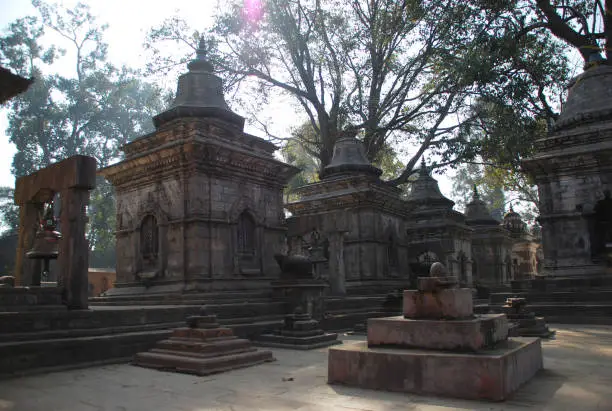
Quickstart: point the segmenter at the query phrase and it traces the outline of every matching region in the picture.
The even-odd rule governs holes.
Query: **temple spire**
[[[208,52],[207,48],[206,41],[203,36],[200,39],[198,47],[196,50],[196,58],[188,63],[188,68],[190,72],[202,72],[213,73],[214,69],[213,65],[207,60],[207,56]]]
[[[331,162],[324,169],[320,176],[322,178],[326,178],[333,175],[344,174],[364,174],[378,177],[382,174],[382,170],[372,165],[367,158],[362,142],[356,138],[357,130],[352,129],[341,132],[341,137],[335,142],[333,156]]]
[[[419,171],[419,174],[422,176],[428,176],[429,174],[426,164],[426,161],[424,155],[421,159],[421,167]]]
[[[224,97],[222,79],[214,73],[214,67],[207,59],[209,48],[205,39],[201,36],[195,58],[187,64],[188,72],[179,77],[176,96],[171,107],[153,118],[156,129],[176,118],[195,117],[213,117],[233,124],[242,129],[244,125],[244,118],[231,111]]]
[[[475,200],[480,199],[480,196],[478,191],[477,186],[476,184],[473,184],[473,199]]]

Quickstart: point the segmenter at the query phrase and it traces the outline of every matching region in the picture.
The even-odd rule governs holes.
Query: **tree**
[[[9,105],[7,133],[17,148],[12,169],[16,177],[24,176],[53,163],[76,154],[94,156],[102,167],[120,157],[119,147],[135,137],[152,130],[151,116],[160,111],[164,104],[164,92],[157,86],[141,81],[138,73],[125,67],[116,67],[107,61],[107,45],[103,40],[105,25],[99,25],[87,6],[80,3],[70,10],[34,0],[33,4],[41,17],[27,17],[13,22],[0,40],[0,63],[23,75],[37,79],[28,91],[12,100]],[[93,254],[110,255],[114,244],[109,239],[114,229],[114,197],[108,183],[100,179],[97,190],[92,193],[89,209],[90,214],[89,241]],[[72,77],[55,73],[49,65],[59,58],[71,59],[74,69]],[[45,48],[41,41],[44,35],[52,35],[56,46]],[[5,214],[5,224],[16,224]]]
[[[316,131],[315,139],[299,142],[315,152],[322,168],[329,163],[334,143],[343,128],[360,129],[370,160],[377,161],[380,154],[390,146],[389,139],[396,139],[401,146],[409,145],[415,149],[402,172],[389,181],[395,185],[406,183],[425,150],[439,158],[435,166],[451,165],[475,158],[481,148],[480,135],[473,132],[475,125],[481,120],[483,110],[474,110],[479,100],[487,104],[503,102],[509,94],[513,94],[512,108],[535,103],[548,108],[550,95],[550,79],[567,67],[567,62],[554,54],[562,47],[545,32],[532,33],[527,27],[527,18],[534,14],[532,7],[528,12],[514,9],[515,1],[492,2],[484,0],[464,2],[438,1],[353,0],[347,4],[333,0],[269,0],[260,8],[244,8],[241,2],[231,3],[221,11],[211,32],[206,35],[210,45],[210,58],[233,87],[256,79],[260,87],[258,97],[265,99],[273,89],[291,96]],[[151,30],[146,46],[158,57],[163,55],[159,46],[165,41],[191,45],[202,32],[193,31],[180,19],[174,18]],[[549,59],[550,65],[541,64],[536,71],[524,63],[536,60],[541,63]],[[535,78],[538,87],[527,87],[529,78]],[[520,77],[520,86],[513,92],[515,77]],[[166,55],[163,67],[171,66]]]
[[[285,189],[286,201],[288,201],[296,199],[295,194],[296,189],[304,185],[318,181],[320,167],[316,149],[309,142],[316,141],[316,130],[314,130],[309,121],[294,129],[291,137],[280,150],[284,161],[299,168],[301,171],[292,178],[288,183]],[[374,165],[380,168],[384,173],[380,176],[384,179],[392,178],[405,167],[402,162],[397,159],[397,155],[392,148],[387,146],[383,149]]]
[[[453,180],[453,189],[454,199],[459,209],[464,210],[466,205],[473,200],[473,187],[476,186],[481,198],[486,204],[490,212],[498,215],[505,209],[506,203],[506,199],[503,188],[497,181],[488,179],[487,173],[485,167],[475,163],[471,163],[458,168]]]
[[[544,27],[551,31],[554,35],[563,40],[576,49],[587,64],[594,57],[600,55],[601,50],[605,50],[608,60],[612,55],[612,47],[610,42],[612,38],[612,21],[610,13],[612,9],[612,1],[608,0],[535,0],[540,21],[534,23],[527,28],[532,29]]]

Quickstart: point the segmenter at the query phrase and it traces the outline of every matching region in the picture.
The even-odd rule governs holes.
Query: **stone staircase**
[[[66,310],[35,312],[0,312],[0,377],[8,377],[50,370],[68,368],[102,363],[127,361],[136,353],[150,348],[158,341],[168,336],[171,329],[183,325],[186,317],[199,311],[199,307],[179,306],[168,306],[156,308],[103,309],[70,311]]]
[[[548,323],[575,324],[595,324],[608,325],[612,324],[612,284],[608,281],[599,281],[596,287],[590,285],[591,281],[574,279],[563,280],[556,282],[549,281],[539,284],[535,282],[522,287],[515,286],[513,292],[493,293],[490,297],[490,308],[495,311],[500,310],[508,297],[526,297],[529,309],[537,315],[545,318]]]
[[[251,338],[259,334],[277,329],[282,326],[287,310],[287,303],[272,298],[271,291],[264,291],[220,292],[213,293],[207,292],[200,292],[165,295],[160,294],[135,297],[126,296],[100,297],[90,299],[91,306],[109,308],[115,307],[146,306],[158,306],[170,304],[196,306],[206,306],[208,312],[216,315],[220,325],[232,328],[236,335],[243,338]],[[352,329],[356,323],[364,322],[368,318],[395,315],[401,311],[401,297],[391,297],[387,294],[373,293],[369,290],[366,294],[360,294],[355,291],[347,296],[338,297],[334,296],[326,296],[326,317],[320,321],[323,329],[336,331],[341,330]]]
[[[181,295],[150,295],[137,298],[121,296],[110,298],[91,298],[91,310],[70,311],[57,304],[60,300],[49,297],[30,302],[29,307],[38,305],[39,309],[13,310],[0,313],[0,377],[13,376],[58,369],[85,366],[104,363],[129,361],[135,353],[149,350],[159,341],[168,337],[172,329],[183,326],[186,318],[199,312],[201,306],[206,306],[207,312],[216,315],[220,325],[231,328],[236,336],[249,338],[281,328],[287,311],[287,302],[273,299],[270,292],[244,292],[192,293]],[[326,297],[326,316],[320,323],[324,330],[348,330],[369,318],[396,315],[401,312],[401,299],[397,295],[379,294]],[[60,296],[53,289],[47,288],[42,292],[54,296]],[[19,308],[23,306],[16,298],[14,307]]]
[[[271,291],[262,291],[208,292],[198,292],[179,294],[162,294],[142,295],[137,297],[131,296],[95,297],[90,299],[90,305],[95,308],[124,308],[136,306],[143,307],[157,307],[168,305],[198,307],[206,306],[207,311],[216,315],[219,322],[222,326],[230,327],[237,336],[244,338],[249,338],[258,334],[276,329],[282,326],[286,312],[286,304],[281,301],[272,300]]]
[[[370,295],[338,297],[328,297],[326,300],[326,313],[325,318],[321,320],[321,327],[325,330],[341,331],[344,330],[352,330],[358,324],[365,323],[368,318],[374,318],[400,315],[402,308],[402,297],[398,295],[388,294],[380,294],[376,295]]]

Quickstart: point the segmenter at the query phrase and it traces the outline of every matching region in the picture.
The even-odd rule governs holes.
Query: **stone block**
[[[508,335],[508,322],[504,314],[486,314],[472,319],[460,320],[439,321],[423,319],[409,319],[402,317],[374,318],[368,320],[367,340],[370,347],[377,346],[389,346],[444,350],[463,350],[476,351],[482,348],[491,346],[506,339]]]
[[[490,349],[484,350],[478,353],[453,353],[438,351],[410,349],[368,348],[366,341],[329,348],[328,369],[328,384],[342,384],[361,388],[431,395],[437,395],[468,399],[481,399],[495,401],[502,401],[526,382],[530,380],[543,365],[540,338],[517,338],[507,340]]]
[[[472,293],[471,289],[463,288],[457,288],[453,289],[446,289],[435,291],[427,291],[405,290],[403,298],[403,313],[406,318],[454,319],[461,318],[470,318],[473,314],[473,306]]]

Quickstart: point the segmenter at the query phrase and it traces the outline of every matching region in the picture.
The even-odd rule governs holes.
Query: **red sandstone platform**
[[[369,346],[388,346],[442,350],[476,351],[507,339],[508,333],[508,323],[505,314],[486,314],[475,316],[469,319],[440,321],[424,319],[410,319],[400,316],[396,317],[374,318],[368,320],[367,338]]]
[[[514,338],[497,344],[493,349],[484,349],[476,353],[455,353],[419,349],[369,348],[365,342],[329,348],[328,367],[328,384],[341,384],[369,389],[439,395],[469,399],[483,399],[495,401],[503,401],[523,384],[529,380],[543,367],[541,343],[539,338]]]

